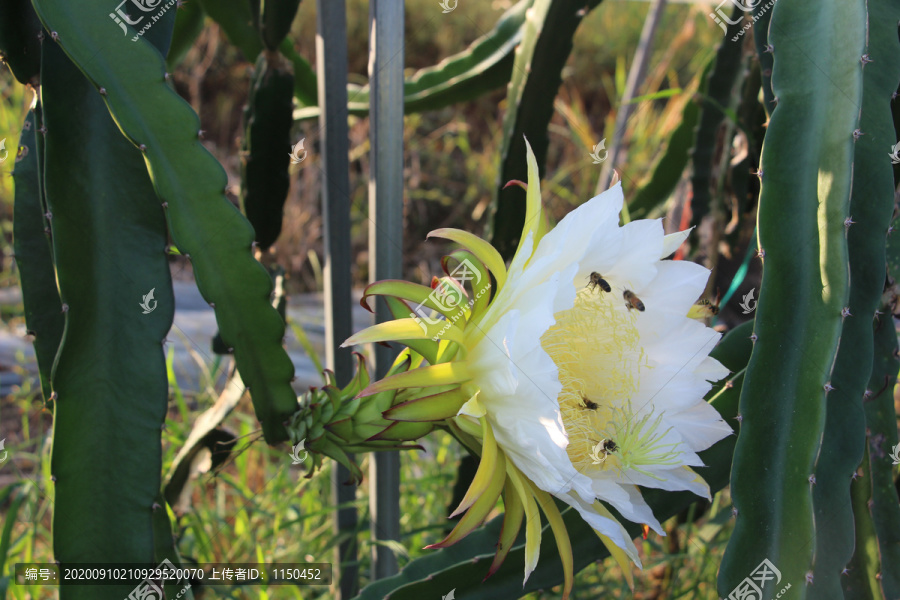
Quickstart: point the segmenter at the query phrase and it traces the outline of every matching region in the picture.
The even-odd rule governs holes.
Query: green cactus
[[[258,14],[249,0],[197,0],[206,14],[216,22],[223,30],[230,41],[239,48],[248,61],[255,62],[263,47],[256,25]]]
[[[171,43],[166,57],[167,69],[171,72],[181,62],[203,29],[206,15],[201,5],[195,1],[189,1],[182,4],[176,14],[176,20]]]
[[[598,5],[601,0],[535,0],[534,5],[527,11],[522,40],[517,52],[507,95],[507,109],[503,123],[503,143],[500,156],[501,166],[491,206],[491,216],[487,232],[493,245],[505,259],[510,259],[517,248],[525,219],[525,191],[517,186],[504,187],[509,180],[527,180],[525,136],[529,140],[540,168],[543,168],[548,145],[547,127],[552,116],[555,93],[562,81],[562,70],[571,52],[573,37],[584,16]]]
[[[293,75],[290,70],[290,64],[277,53],[268,51],[260,54],[252,81],[249,100],[244,112],[245,132],[242,147],[242,170],[241,193],[244,212],[254,229],[260,250],[265,251],[274,244],[282,229],[283,209],[290,185],[289,169],[292,143],[290,137],[293,106]]]
[[[0,4],[0,60],[6,63],[17,80],[21,83],[35,86],[39,85],[40,63],[40,43],[41,25],[29,0],[7,0]]]
[[[866,453],[869,458],[869,470],[860,481],[869,488],[871,516],[877,538],[877,548],[881,560],[880,583],[885,597],[891,599],[900,597],[900,504],[890,452],[898,444],[897,417],[894,408],[894,396],[897,374],[900,369],[900,347],[890,314],[890,307],[886,306],[883,310],[885,316],[880,317],[876,323],[874,336],[875,358],[868,387],[871,393],[864,401],[867,430]]]
[[[44,174],[57,280],[65,323],[61,343],[51,374],[54,420],[51,472],[55,483],[53,530],[54,557],[61,562],[119,562],[150,563],[155,559],[154,512],[166,510],[158,504],[161,462],[161,430],[165,419],[168,390],[162,343],[173,322],[174,307],[168,263],[164,251],[167,236],[164,216],[140,152],[123,137],[96,90],[49,36],[43,41],[41,94],[45,142]],[[126,597],[133,585],[61,587],[60,598]],[[148,34],[158,42],[171,21]]]
[[[283,422],[296,410],[296,395],[290,386],[294,368],[282,345],[285,323],[269,303],[272,283],[263,267],[250,255],[254,230],[223,195],[227,179],[221,166],[199,141],[199,118],[166,82],[163,58],[151,45],[110,34],[108,23],[91,17],[102,8],[100,0],[92,0],[77,7],[59,0],[36,0],[35,6],[47,29],[57,34],[59,44],[103,95],[109,109],[125,137],[141,149],[169,223],[169,230],[179,249],[191,258],[198,288],[214,308],[224,342],[235,349],[236,364],[249,390],[267,442],[273,444],[288,439]]]
[[[858,127],[864,134],[855,142],[849,215],[853,222],[846,230],[849,258],[850,290],[847,317],[843,320],[839,349],[829,378],[835,390],[827,395],[825,431],[815,469],[816,483],[813,494],[816,526],[814,578],[817,594],[840,595],[842,572],[853,555],[854,519],[848,482],[863,458],[866,425],[863,404],[874,355],[872,317],[880,305],[885,275],[885,241],[894,206],[894,182],[891,166],[885,151],[894,143],[891,110],[891,95],[900,76],[900,52],[896,24],[900,18],[900,5],[888,0],[870,0],[866,3],[867,45],[863,53],[873,61],[862,63],[863,91]]]
[[[262,0],[259,8],[258,25],[263,43],[269,51],[276,51],[289,32],[301,0]]]
[[[37,136],[38,122],[36,116],[37,109],[30,111],[24,124],[19,144],[21,154],[16,163],[13,177],[15,188],[13,230],[16,261],[19,272],[27,329],[32,336],[44,400],[48,401],[51,396],[50,377],[52,365],[58,349],[64,325],[64,318],[56,285],[56,279],[45,212],[41,196],[41,173],[38,162]]]
[[[526,14],[535,0],[520,0],[502,15],[492,30],[475,40],[464,51],[446,58],[437,65],[418,70],[404,81],[404,113],[411,113],[437,109],[458,102],[472,99],[509,82],[513,67],[515,49],[521,43]],[[369,86],[348,85],[348,110],[351,115],[365,116],[369,113]],[[312,102],[308,102],[295,92],[296,98],[307,106],[294,111],[294,119],[299,121],[319,118],[319,111],[315,98],[315,78],[311,83]],[[282,44],[281,51],[294,61],[296,74],[305,61]]]
[[[704,94],[697,125],[692,156],[693,171],[691,176],[692,196],[691,203],[692,225],[697,226],[712,209],[712,166],[714,154],[720,138],[720,128],[726,116],[724,108],[730,106],[732,93],[741,70],[742,45],[731,40],[743,26],[743,8],[735,2],[730,19],[736,23],[728,26],[726,34],[717,51],[714,66],[703,86]]]
[[[753,15],[754,21],[753,31],[754,41],[761,70],[763,99],[765,113],[770,116],[776,105],[775,96],[772,90],[771,80],[774,61],[773,55],[769,45],[769,34],[770,22],[773,12],[772,7],[766,7],[767,3],[759,2],[754,7]]]
[[[811,3],[806,0],[781,0],[773,9],[770,36],[775,62],[772,84],[778,102],[770,121],[761,158],[761,190],[758,219],[759,243],[764,269],[754,329],[755,347],[748,366],[741,399],[742,430],[737,442],[732,473],[732,497],[737,511],[735,528],[722,562],[718,580],[719,596],[728,596],[765,558],[777,566],[796,598],[805,598],[814,589],[813,566],[816,532],[813,510],[814,466],[825,424],[825,406],[834,390],[832,369],[842,326],[842,310],[847,306],[849,277],[845,221],[849,216],[855,138],[862,96],[862,78],[866,12],[862,2]],[[841,93],[818,93],[838,83]],[[773,592],[771,580],[765,593]]]
[[[867,447],[863,454],[863,459],[856,478],[851,485],[851,498],[854,517],[854,549],[852,558],[842,579],[842,587],[845,600],[868,600],[884,598],[879,580],[881,567],[878,544],[878,539],[874,524],[870,503],[872,496],[872,485],[870,455]]]

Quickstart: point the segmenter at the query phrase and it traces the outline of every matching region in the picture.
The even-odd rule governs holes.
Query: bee
[[[611,287],[607,281],[602,277],[602,275],[596,272],[591,272],[589,276],[590,282],[587,287],[592,289],[599,286],[604,292],[611,292]]]
[[[598,410],[599,405],[592,401],[582,394],[582,403],[581,407],[584,409],[593,410]]]
[[[691,318],[701,320],[715,316],[719,313],[720,299],[718,291],[715,300],[702,299],[692,306],[688,313],[688,317]]]
[[[706,307],[709,312],[713,315],[717,315],[719,311],[719,307],[718,303],[714,303],[707,299],[703,299],[698,302],[698,304],[703,307]]]
[[[639,311],[643,312],[645,309],[643,302],[631,291],[626,289],[623,293],[623,297],[625,301],[627,308],[630,310],[635,308]]]
[[[611,453],[616,452],[618,448],[617,444],[611,439],[604,438],[597,443],[591,456],[594,460],[594,464],[599,464],[605,461]],[[603,457],[598,456],[602,453]]]

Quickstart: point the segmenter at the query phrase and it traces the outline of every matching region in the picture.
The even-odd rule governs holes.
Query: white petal
[[[643,568],[638,552],[631,537],[622,525],[615,520],[597,513],[591,504],[569,494],[559,494],[559,498],[576,509],[585,521],[596,531],[611,539],[617,546],[623,550],[639,568]]]
[[[678,249],[689,236],[693,229],[693,227],[689,228],[689,229],[664,236],[663,250],[660,258],[664,259],[676,252]]]

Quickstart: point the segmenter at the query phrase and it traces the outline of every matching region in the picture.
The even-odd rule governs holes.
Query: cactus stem
[[[107,95],[107,91],[106,91],[105,87],[100,87],[99,90],[100,95],[105,96]]]

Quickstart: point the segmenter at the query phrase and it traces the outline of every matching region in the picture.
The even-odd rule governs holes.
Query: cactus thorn
[[[99,92],[102,96],[106,96],[107,94],[105,87],[101,87],[99,88]]]
[[[892,100],[897,98],[898,94],[896,91],[894,92],[892,92],[892,97],[891,95]]]
[[[849,229],[851,225],[856,223],[856,222],[852,220],[852,216],[848,216],[844,221],[844,225],[845,229]]]
[[[813,474],[808,477],[808,481],[812,484],[815,485],[816,483],[816,478],[814,474]]]
[[[199,139],[204,139],[205,134],[205,130],[200,129],[199,131],[198,129],[198,134],[197,134]]]
[[[164,79],[165,81],[169,81],[171,77],[171,76],[167,71],[164,75]]]
[[[757,256],[761,259],[765,258],[765,250],[761,248],[757,250]]]
[[[228,350],[229,353],[233,353],[234,352],[234,348],[233,347],[229,347]],[[247,386],[248,391],[249,390],[249,386]]]
[[[888,227],[887,233],[888,235],[892,234],[894,230],[895,229],[893,225],[892,225]]]
[[[212,308],[215,308],[215,303],[213,302],[209,302],[209,306]]]
[[[47,220],[51,220],[53,216],[52,214],[53,213],[49,211],[45,213],[43,215]]]
[[[158,510],[162,506],[158,503],[154,502],[151,506],[151,509],[154,511]]]
[[[189,253],[185,253],[184,256],[189,260],[191,259],[191,255]]]
[[[752,174],[758,176],[761,180],[763,177],[764,172],[761,168],[753,172],[752,173]]]
[[[872,390],[868,389],[866,389],[864,393],[864,399],[869,399],[871,398],[873,394]]]
[[[864,135],[865,135],[861,130],[857,128],[852,133],[854,140],[857,140]]]
[[[58,41],[59,37],[58,33],[56,31],[52,31],[54,32],[51,32],[51,37],[54,41]]]
[[[881,572],[877,572],[875,576],[876,580],[881,581],[882,579],[882,574]]]
[[[775,96],[771,102],[777,106],[777,104],[779,101],[779,97],[777,96]]]
[[[850,311],[849,307],[844,307],[841,311],[842,318],[845,318],[852,315]]]
[[[738,511],[737,507],[733,507],[732,510],[732,514],[734,517],[738,516]]]
[[[61,306],[61,309],[63,313],[67,313],[69,309],[69,307],[67,303],[63,303]]]
[[[55,391],[51,393],[49,400],[52,401],[56,401],[58,397],[58,393]]]
[[[813,582],[813,575],[812,571],[808,571],[805,576],[806,583],[808,584],[812,584]]]
[[[725,389],[729,389],[733,388],[733,384],[734,385],[732,380],[728,380],[724,385]]]
[[[55,475],[51,475],[51,481],[55,483],[57,481],[57,477]]]
[[[764,47],[763,52],[766,53],[773,53],[774,51],[774,46],[771,44],[766,44]]]
[[[861,57],[861,63],[864,65],[874,61],[873,60],[868,54],[863,54]]]
[[[827,392],[833,391],[835,388],[830,384],[832,383],[828,382],[824,385],[824,390]]]
[[[36,337],[37,333],[33,330],[26,330],[26,335]]]
[[[166,423],[162,423],[160,427],[161,432],[162,431],[165,431],[166,427]]]
[[[867,508],[871,510],[872,509],[874,505],[874,501],[871,499],[869,499],[867,503]]]
[[[758,337],[754,332],[750,337],[751,342],[755,342],[754,343],[758,340]]]
[[[45,234],[50,235],[51,231],[49,227],[45,227],[44,232]]]
[[[37,39],[41,41],[43,41],[44,37],[45,37],[43,31],[39,31],[39,32],[37,35]]]
[[[46,126],[42,124],[42,125],[38,130],[41,134],[46,135],[47,131],[47,130]]]
[[[139,148],[141,152],[145,152],[146,150],[146,145],[144,144],[140,144]]]
[[[166,209],[168,208],[168,202],[163,202],[162,205],[163,208]]]
[[[170,341],[166,338],[165,338],[161,341],[161,345],[165,346]]]
[[[854,471],[852,475],[851,476],[851,480],[855,480],[862,476],[857,472],[859,471]]]
[[[736,415],[735,420],[736,420],[740,423],[742,423],[743,417],[741,414],[737,414],[739,415]]]

